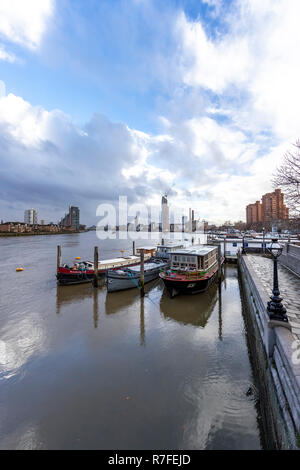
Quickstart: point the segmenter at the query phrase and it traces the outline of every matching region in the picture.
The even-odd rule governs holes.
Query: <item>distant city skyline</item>
[[[296,59],[300,44],[297,18],[300,14],[300,1],[275,0],[140,0],[116,1],[64,0],[14,0],[0,3],[0,161],[0,219],[23,220],[24,210],[35,206],[45,221],[58,221],[69,201],[81,209],[82,221],[88,225],[97,224],[96,209],[100,203],[116,203],[120,194],[126,194],[129,201],[160,207],[162,195],[166,190],[173,206],[198,208],[202,218],[218,224],[226,220],[245,220],[245,207],[249,201],[257,201],[261,194],[273,191],[271,179],[284,154],[299,137],[298,106],[300,72]]]

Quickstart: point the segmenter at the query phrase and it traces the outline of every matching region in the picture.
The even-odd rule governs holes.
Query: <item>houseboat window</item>
[[[237,247],[237,242],[235,242],[233,243],[232,244],[233,247]]]

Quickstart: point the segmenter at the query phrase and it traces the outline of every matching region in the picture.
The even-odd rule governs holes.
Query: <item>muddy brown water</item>
[[[2,273],[0,290],[0,449],[260,449],[262,443],[256,400],[245,394],[253,382],[241,309],[241,300],[236,267],[227,265],[222,285],[215,284],[204,294],[169,299],[160,282],[154,281],[146,285],[146,296],[142,301],[137,290],[107,294],[105,288],[95,290],[90,284],[58,288],[55,277],[57,244],[61,244],[63,261],[69,262],[79,255],[83,259],[92,259],[94,246],[98,244],[101,259],[119,255],[122,248],[129,253],[132,242],[125,240],[97,240],[94,232],[80,234],[8,238],[0,238]],[[23,266],[24,272],[15,272],[17,266]],[[146,245],[145,240],[135,245]]]

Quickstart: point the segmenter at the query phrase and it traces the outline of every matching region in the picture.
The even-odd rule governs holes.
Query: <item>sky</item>
[[[300,71],[298,60],[300,45],[300,0],[149,0],[12,0],[0,0],[0,219],[23,221],[25,209],[36,208],[40,219],[57,222],[71,205],[79,205],[81,212],[81,222],[90,225],[97,223],[96,208],[101,203],[117,203],[119,195],[128,197],[129,203],[143,203],[157,207],[166,191],[172,208],[193,207],[197,217],[213,222],[245,220],[245,207],[273,189],[271,179],[284,154],[299,137]]]

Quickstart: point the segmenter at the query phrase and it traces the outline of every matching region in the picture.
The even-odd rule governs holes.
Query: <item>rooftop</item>
[[[172,256],[175,255],[189,255],[204,256],[209,253],[217,250],[217,246],[201,245],[194,245],[194,246],[178,250],[172,252]]]

